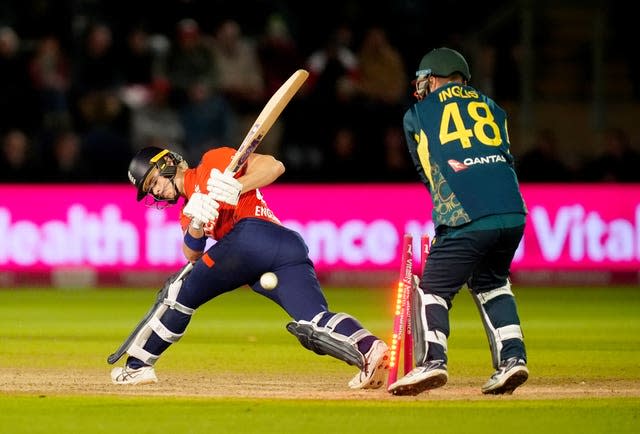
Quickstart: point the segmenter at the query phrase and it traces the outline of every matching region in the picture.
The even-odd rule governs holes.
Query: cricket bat
[[[289,77],[271,97],[263,108],[251,127],[225,170],[226,173],[230,173],[234,175],[241,170],[250,156],[259,145],[287,105],[302,86],[308,77],[309,73],[303,69],[298,69]],[[211,233],[215,224],[215,220],[204,224],[206,233]],[[202,222],[192,221],[192,225],[196,228],[202,227]]]
[[[305,69],[298,69],[287,80],[272,96],[266,104],[248,132],[225,171],[235,174],[242,168],[251,154],[258,146],[280,115],[284,109],[306,80],[309,74]]]

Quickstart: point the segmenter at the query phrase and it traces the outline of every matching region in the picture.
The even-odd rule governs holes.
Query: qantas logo
[[[448,162],[450,166],[456,173],[460,171],[464,170],[468,168],[465,164],[453,159],[449,159]]]
[[[469,168],[470,166],[480,164],[491,164],[501,162],[506,164],[506,160],[504,156],[497,154],[495,155],[484,156],[482,157],[468,158],[464,159],[462,163],[456,160],[452,159],[448,160],[448,163],[456,173]]]

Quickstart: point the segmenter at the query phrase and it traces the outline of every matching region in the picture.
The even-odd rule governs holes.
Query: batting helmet
[[[140,201],[148,194],[144,189],[145,182],[152,169],[156,168],[160,171],[160,175],[172,178],[175,174],[178,165],[184,161],[183,157],[178,154],[167,149],[151,146],[142,149],[134,156],[129,165],[128,172],[129,181],[137,188],[137,200]],[[173,160],[174,165],[167,165],[166,156]]]
[[[465,80],[469,81],[471,76],[468,64],[464,57],[458,51],[444,47],[434,49],[425,55],[424,55],[420,62],[418,71],[416,71],[416,76],[427,76],[431,75],[443,77],[447,77],[457,72],[462,75]]]

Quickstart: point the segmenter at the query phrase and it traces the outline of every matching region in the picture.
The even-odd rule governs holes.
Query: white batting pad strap
[[[309,322],[302,320],[301,320],[297,322],[304,323],[309,323],[313,324],[317,326],[317,325],[320,320],[324,315],[324,313],[326,312],[322,311],[312,318],[313,319]]]
[[[173,309],[190,316],[195,312],[195,309],[194,309],[187,307],[180,303],[174,300],[166,299],[163,302],[163,304]]]
[[[511,290],[511,286],[509,282],[504,286],[485,292],[476,294],[481,303],[484,304],[493,299],[501,295],[509,295],[513,297],[513,294]]]
[[[358,342],[364,338],[371,335],[371,333],[365,329],[360,329],[351,335],[349,338],[354,344]]]
[[[443,347],[445,352],[447,352],[448,346],[447,341],[447,337],[442,332],[435,330],[428,330],[425,335],[426,341],[436,343]]]
[[[299,324],[309,324],[316,330],[320,332],[325,333],[334,339],[351,345],[355,345],[364,338],[371,335],[369,331],[363,328],[359,329],[350,336],[344,335],[335,331],[335,327],[342,321],[346,319],[353,319],[353,317],[345,313],[336,313],[330,318],[324,326],[319,326],[318,323],[327,312],[321,312],[314,317],[310,322],[302,320],[298,321]]]
[[[134,344],[127,350],[127,354],[140,360],[145,363],[149,365],[153,365],[159,358],[159,356],[150,353],[139,346]]]
[[[195,310],[177,302],[177,298],[183,283],[184,275],[187,274],[183,272],[178,279],[173,282],[168,288],[167,297],[163,300],[163,304],[169,307],[187,315],[193,315]]]
[[[446,309],[448,309],[445,299],[437,295],[433,294],[426,294],[421,291],[420,292],[422,295],[423,304],[426,306],[427,305],[432,305],[434,304],[439,305]]]
[[[502,327],[496,329],[496,334],[501,341],[512,339],[518,339],[523,340],[523,336],[520,325],[509,325]]]
[[[157,317],[152,317],[149,322],[149,325],[154,332],[163,340],[170,343],[174,343],[178,341],[184,334],[178,334],[174,333],[167,328]]]
[[[177,300],[177,297],[182,285],[183,281],[182,279],[178,279],[175,281],[170,285],[168,290],[166,299],[174,301]]]
[[[336,327],[335,326],[343,320],[349,317],[348,316],[348,315],[344,313],[337,313],[331,317],[327,322],[324,327],[328,328],[332,330]]]

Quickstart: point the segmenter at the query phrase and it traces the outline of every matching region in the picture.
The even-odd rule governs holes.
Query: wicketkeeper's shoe
[[[428,361],[425,366],[419,366],[415,368],[403,377],[388,387],[388,391],[395,395],[408,395],[415,396],[424,391],[441,387],[448,381],[447,364],[442,360]]]
[[[494,373],[482,387],[482,394],[511,394],[514,390],[525,382],[528,378],[529,372],[526,366],[525,360],[516,357],[512,357],[502,362]]]
[[[135,369],[126,366],[124,367],[116,367],[111,372],[112,383],[122,385],[140,385],[144,384],[157,383],[157,379],[154,368],[151,366],[145,366]]]
[[[348,384],[351,389],[377,389],[384,385],[389,367],[389,350],[387,344],[381,340],[376,340],[365,355],[365,366]]]

